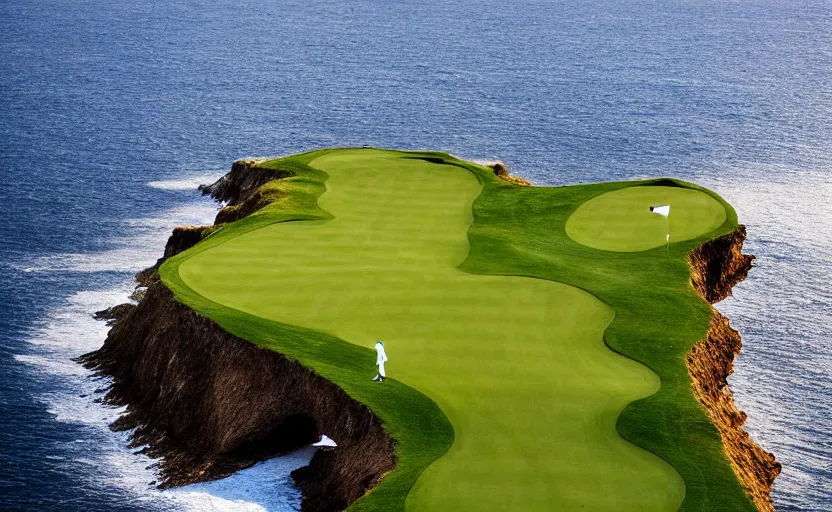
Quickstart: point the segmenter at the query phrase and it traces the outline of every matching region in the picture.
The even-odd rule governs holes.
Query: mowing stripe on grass
[[[639,364],[607,349],[602,335],[614,316],[613,309],[583,290],[548,280],[519,277],[474,275],[458,269],[469,253],[467,232],[473,220],[472,204],[483,188],[475,173],[455,165],[443,165],[376,150],[342,150],[315,158],[309,165],[327,173],[326,190],[318,203],[333,219],[272,224],[246,233],[191,256],[179,265],[181,281],[201,296],[247,314],[318,331],[370,348],[377,338],[386,340],[389,375],[431,397],[454,425],[455,440],[449,452],[424,471],[407,497],[408,510],[676,510],[684,497],[684,485],[677,472],[663,460],[624,441],[615,431],[616,418],[626,405],[659,389],[657,376]],[[326,345],[315,358],[327,359]],[[375,374],[371,365],[366,366],[366,379]],[[388,393],[383,384],[374,393]]]

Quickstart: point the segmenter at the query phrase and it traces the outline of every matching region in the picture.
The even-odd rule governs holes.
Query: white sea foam
[[[222,480],[191,485],[172,491],[178,498],[189,501],[191,505],[195,506],[194,510],[215,511],[233,510],[238,511],[255,511],[296,510],[300,507],[299,492],[262,492],[268,489],[289,489],[289,474],[291,470],[307,464],[316,449],[306,448],[284,457],[276,458],[265,461]]]
[[[173,209],[162,216],[137,218],[124,221],[125,225],[129,227],[130,236],[112,241],[112,249],[96,253],[63,253],[38,257],[22,263],[12,264],[14,268],[24,272],[79,272],[83,273],[102,272],[134,272],[154,264],[160,255],[173,227],[180,225],[203,225],[212,223],[218,207],[215,203],[206,200]]]
[[[78,291],[68,297],[33,328],[27,337],[32,351],[14,356],[16,360],[32,368],[41,391],[36,397],[58,421],[82,426],[87,435],[61,447],[55,460],[78,471],[96,475],[101,486],[124,490],[140,507],[155,510],[217,511],[286,511],[299,509],[299,492],[290,485],[289,471],[307,463],[313,452],[304,449],[286,457],[271,459],[221,480],[161,491],[152,484],[159,478],[153,467],[153,460],[128,447],[128,433],[113,433],[108,427],[124,409],[101,404],[100,400],[110,380],[95,376],[71,359],[99,348],[105,339],[108,328],[105,323],[91,318],[94,312],[125,301],[135,285],[130,278],[112,289]],[[126,222],[136,236],[114,242],[116,249],[96,254],[63,254],[39,259],[20,269],[29,271],[65,271],[78,272],[135,271],[155,262],[172,227],[177,225],[210,223],[217,207],[206,203],[174,209],[156,217],[134,219]]]
[[[489,166],[494,164],[498,162],[500,160],[494,159],[471,158],[463,158],[466,160],[467,160],[476,164],[485,166]],[[463,159],[460,157],[457,158]]]
[[[162,190],[177,191],[195,191],[199,185],[206,184],[210,184],[216,181],[227,172],[224,170],[211,171],[185,175],[174,179],[153,181],[146,183],[149,187]]]

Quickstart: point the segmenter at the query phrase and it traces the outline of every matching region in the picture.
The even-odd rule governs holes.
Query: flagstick
[[[665,217],[666,219],[667,232],[666,237],[666,244],[667,254],[668,258],[670,258],[669,251],[669,240],[670,236],[669,221],[669,215]]]

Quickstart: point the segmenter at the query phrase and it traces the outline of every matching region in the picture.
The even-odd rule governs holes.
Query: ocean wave
[[[30,368],[39,390],[34,396],[58,422],[83,426],[88,435],[57,447],[53,459],[72,473],[91,475],[101,487],[121,489],[140,508],[155,510],[212,511],[244,512],[299,510],[300,492],[292,486],[289,474],[291,470],[307,464],[313,452],[307,448],[286,456],[268,460],[221,480],[161,491],[153,485],[160,478],[154,467],[154,460],[139,452],[140,448],[128,448],[129,434],[112,432],[109,426],[125,409],[106,405],[101,401],[110,382],[108,378],[95,376],[72,359],[101,347],[108,332],[106,324],[93,318],[92,313],[127,300],[136,283],[127,277],[121,284],[108,289],[78,291],[68,296],[31,329],[26,339],[29,350],[14,356],[15,360]],[[115,241],[121,248],[94,254],[59,254],[37,259],[20,269],[26,271],[69,271],[73,272],[136,271],[155,261],[172,226],[186,223],[208,223],[217,209],[213,205],[191,205],[166,212],[162,216],[134,219],[126,222],[137,235],[133,238]]]
[[[223,170],[218,170],[214,171],[210,171],[189,175],[167,180],[148,181],[147,186],[155,189],[173,191],[193,191],[197,190],[198,186],[204,184],[209,184],[214,182],[228,171]]]
[[[36,257],[30,260],[11,264],[12,268],[24,272],[73,272],[84,273],[107,272],[134,272],[153,265],[160,255],[173,227],[180,225],[203,225],[212,223],[217,210],[217,205],[211,201],[205,200],[172,209],[159,216],[136,218],[123,221],[129,236],[111,240],[112,249],[95,253],[62,253]]]

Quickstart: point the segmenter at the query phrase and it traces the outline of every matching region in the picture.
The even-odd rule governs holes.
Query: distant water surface
[[[0,3],[0,241],[0,509],[9,510],[295,510],[300,502],[287,473],[310,457],[308,451],[269,461],[222,481],[163,492],[154,489],[151,461],[126,449],[125,437],[105,428],[118,411],[95,403],[107,381],[94,379],[69,359],[100,346],[107,328],[89,318],[90,312],[127,299],[133,273],[157,258],[172,225],[209,222],[216,208],[190,191],[195,184],[217,178],[239,157],[281,154],[336,144],[443,149],[469,158],[498,158],[539,185],[670,175],[713,187],[736,207],[749,232],[748,251],[757,255],[758,266],[720,307],[742,333],[745,347],[731,381],[738,404],[749,413],[748,431],[785,465],[773,494],[779,510],[832,510],[832,343],[832,95],[832,4],[829,0],[689,1],[600,0],[595,2],[539,1],[280,1],[105,2],[98,0],[5,0]]]

